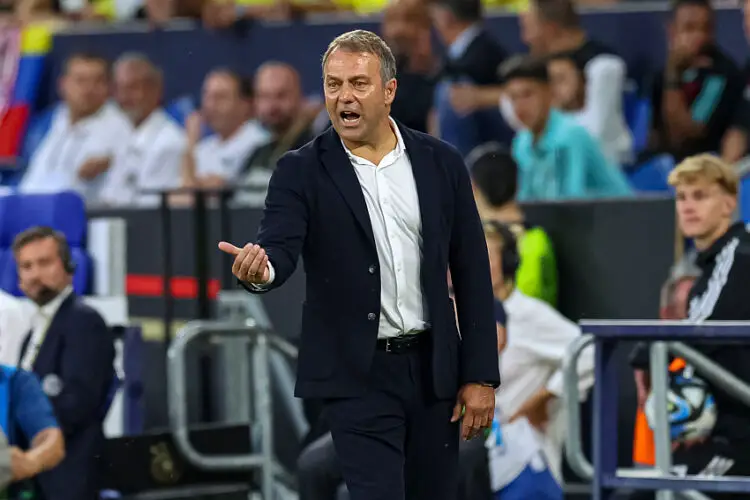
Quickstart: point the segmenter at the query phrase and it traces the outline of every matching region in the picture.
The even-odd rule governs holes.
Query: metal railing
[[[284,472],[275,461],[273,450],[273,419],[271,403],[271,386],[269,362],[270,346],[274,344],[292,354],[290,347],[280,339],[275,339],[267,331],[258,328],[252,320],[245,322],[199,321],[190,322],[182,328],[168,349],[167,360],[169,421],[178,451],[192,464],[201,469],[212,471],[238,471],[259,472],[261,492],[265,500],[273,499],[274,482],[277,477],[283,479]],[[236,455],[206,455],[198,451],[190,441],[188,419],[188,389],[186,381],[186,352],[189,345],[197,339],[215,336],[246,339],[252,361],[253,416],[248,428],[252,449],[251,453]]]
[[[743,403],[750,406],[750,387],[700,353],[676,340],[696,340],[717,342],[735,342],[750,339],[750,324],[735,322],[707,322],[699,325],[677,322],[590,321],[580,323],[585,334],[572,343],[564,362],[565,402],[568,418],[566,457],[572,469],[582,478],[594,481],[593,498],[600,499],[605,494],[619,488],[633,488],[660,491],[659,498],[669,498],[673,492],[682,498],[704,500],[709,498],[696,490],[750,492],[750,478],[678,478],[670,474],[671,464],[670,437],[666,403],[668,387],[668,351],[686,360],[706,379]],[[616,434],[617,406],[616,367],[612,355],[614,346],[618,340],[655,340],[651,348],[650,372],[655,406],[654,418],[656,453],[656,469],[616,469]],[[596,345],[596,358],[594,434],[594,466],[585,456],[582,448],[577,363],[580,356],[592,344]]]

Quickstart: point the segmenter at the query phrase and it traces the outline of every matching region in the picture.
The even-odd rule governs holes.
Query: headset
[[[503,241],[501,258],[502,260],[502,268],[503,276],[507,279],[515,277],[517,271],[520,266],[520,258],[517,240],[515,235],[509,226],[498,221],[490,220],[483,223],[487,226],[494,232],[498,233]]]
[[[56,237],[58,244],[60,257],[65,271],[70,275],[74,275],[76,270],[76,264],[72,256],[71,250],[65,238],[62,234],[57,234]]]

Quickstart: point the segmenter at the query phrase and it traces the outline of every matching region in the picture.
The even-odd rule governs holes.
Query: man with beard
[[[72,285],[75,263],[64,235],[48,227],[34,227],[18,234],[12,248],[17,264],[20,287],[24,293],[36,306],[36,313],[32,321],[32,329],[21,350],[19,368],[36,373],[52,405],[65,439],[65,458],[59,466],[43,473],[35,479],[35,499],[52,500],[94,500],[98,498],[98,459],[102,453],[103,439],[102,426],[107,398],[114,376],[114,339],[101,316],[74,294]]]

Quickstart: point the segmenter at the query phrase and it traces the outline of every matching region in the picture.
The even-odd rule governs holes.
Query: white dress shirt
[[[28,170],[24,176],[19,187],[22,192],[55,192],[65,190],[75,190],[87,199],[95,199],[104,181],[105,175],[101,175],[90,181],[85,181],[78,176],[78,171],[85,162],[90,159],[112,157],[119,145],[126,141],[132,131],[132,126],[123,113],[113,103],[107,103],[94,114],[71,125],[68,107],[63,105],[56,110],[49,130],[31,158]]]
[[[270,135],[257,121],[251,120],[244,124],[229,139],[223,140],[217,135],[211,135],[201,140],[197,145],[195,151],[195,157],[196,173],[199,178],[210,175],[218,175],[226,181],[232,181],[239,176],[246,161],[257,148],[270,140]]]
[[[546,303],[515,290],[503,303],[507,316],[507,344],[500,356],[500,373],[502,384],[496,391],[496,415],[499,415],[505,450],[496,450],[495,437],[491,434],[486,443],[489,451],[490,474],[493,491],[498,491],[516,477],[537,454],[540,449],[552,473],[558,482],[562,482],[561,467],[565,419],[560,400],[563,394],[563,379],[562,366],[568,347],[581,333],[580,328]],[[518,420],[511,424],[503,424],[503,419],[508,419],[535,393],[545,387],[558,398],[549,402],[548,413],[550,419],[544,433],[530,426],[526,420]],[[579,359],[578,369],[582,398],[593,383],[594,358],[592,349],[586,349]]]
[[[68,286],[50,302],[41,307],[37,307],[36,312],[32,319],[32,330],[27,348],[21,360],[20,367],[25,370],[32,371],[34,363],[45,339],[47,331],[58,310],[67,297],[73,292],[72,286]]]
[[[21,300],[1,290],[0,291],[0,364],[14,367],[18,364],[22,343],[31,330],[31,316],[28,311],[23,305]]]
[[[367,208],[373,232],[379,263],[381,286],[381,305],[378,338],[389,338],[421,332],[429,328],[428,315],[421,288],[422,245],[421,218],[418,195],[411,165],[402,136],[395,122],[391,118],[391,125],[397,137],[397,147],[385,156],[378,165],[355,155],[342,143],[359,181]],[[274,268],[269,261],[270,283],[274,278]]]
[[[157,109],[148,116],[132,134],[129,140],[123,142],[116,152],[104,185],[97,201],[104,204],[118,206],[155,206],[159,201],[159,195],[152,193],[145,193],[144,190],[165,190],[179,187],[181,163],[186,149],[186,137],[182,128],[178,125],[161,109]]]

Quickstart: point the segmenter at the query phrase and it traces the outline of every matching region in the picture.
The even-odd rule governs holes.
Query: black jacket
[[[699,253],[696,262],[701,271],[701,275],[694,284],[689,295],[688,321],[699,322],[708,320],[725,321],[750,321],[750,301],[747,296],[750,279],[750,235],[744,223],[736,223],[709,248]],[[733,440],[750,440],[750,410],[742,404],[724,393],[719,388],[711,387],[719,413],[713,435]],[[750,345],[726,345],[707,342],[690,345],[750,385]],[[645,344],[639,344],[632,356],[631,363],[635,368],[648,368],[648,351]]]
[[[370,368],[376,346],[381,291],[377,252],[362,189],[337,133],[331,128],[305,146],[281,157],[270,181],[264,212],[256,241],[265,249],[275,270],[275,277],[269,289],[281,286],[293,273],[301,255],[306,275],[306,301],[303,308],[296,395],[305,398],[353,397],[367,391]],[[448,144],[399,124],[415,179],[422,222],[422,287],[431,322],[432,388],[439,399],[454,399],[460,385],[471,382],[499,383],[493,299],[486,248],[482,227],[473,198],[468,172],[459,153]],[[462,337],[458,335],[453,302],[448,295],[447,272],[450,265]]]

